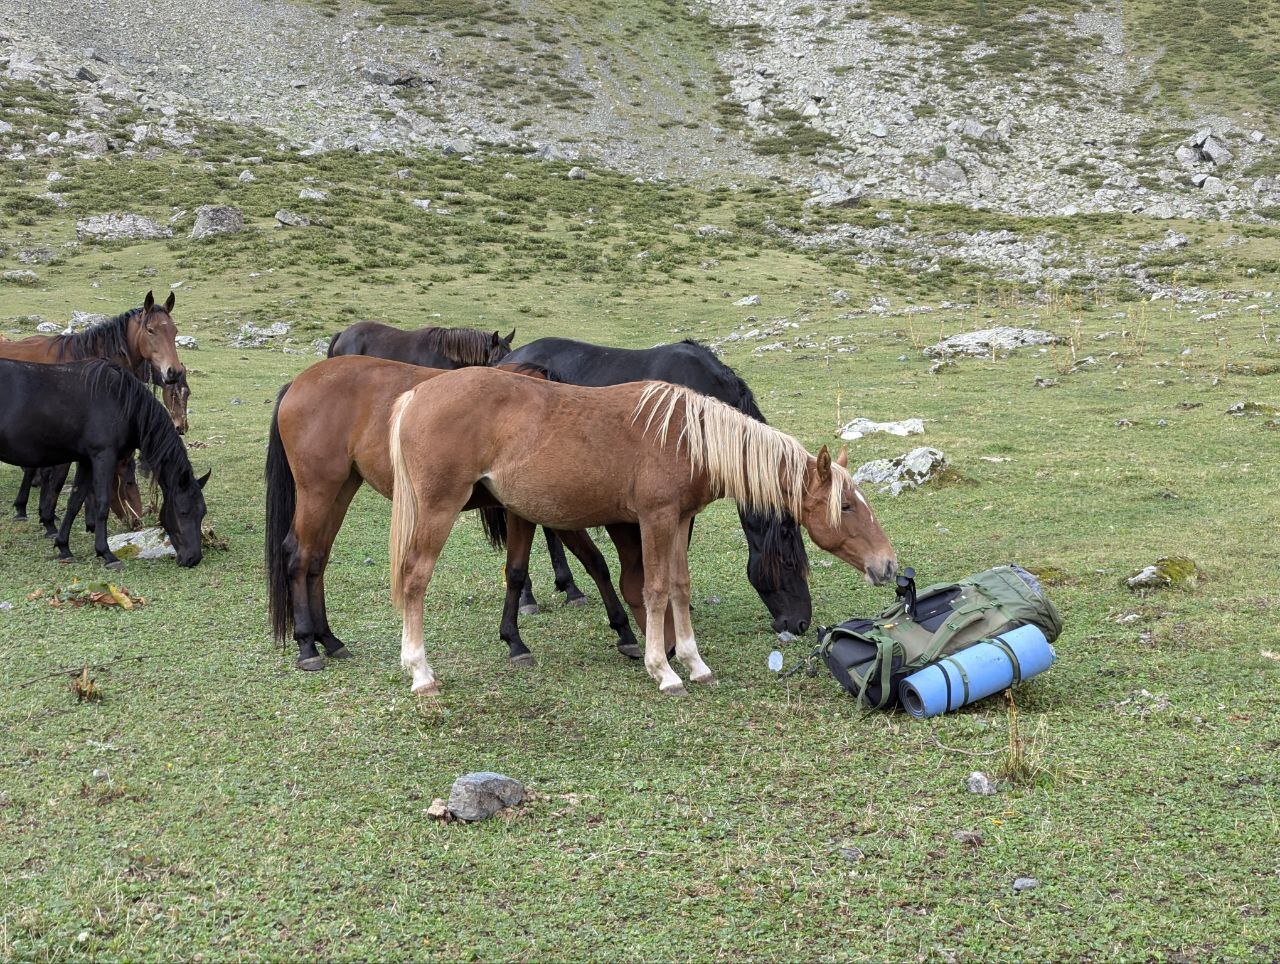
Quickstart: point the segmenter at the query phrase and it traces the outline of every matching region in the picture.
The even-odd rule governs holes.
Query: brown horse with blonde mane
[[[668,662],[663,626],[669,603],[674,624],[676,656],[696,683],[712,683],[715,678],[699,654],[689,612],[688,532],[694,517],[713,501],[728,496],[750,511],[787,511],[803,525],[817,545],[858,569],[875,585],[893,579],[897,557],[871,509],[845,468],[845,451],[833,462],[825,446],[815,458],[795,439],[712,398],[663,382],[640,382],[605,388],[586,388],[525,378],[474,367],[427,380],[395,401],[390,428],[391,459],[394,472],[391,553],[392,595],[403,620],[401,660],[416,694],[438,693],[438,682],[426,658],[423,637],[423,600],[438,559],[457,517],[480,487],[522,519],[561,531],[622,524],[639,525],[644,569],[645,667],[665,694],[685,695],[685,687]]]
[[[305,670],[322,670],[325,664],[319,646],[333,659],[349,658],[350,652],[328,625],[324,578],[330,551],[354,495],[364,482],[391,499],[393,478],[387,431],[393,405],[403,393],[446,372],[378,358],[353,356],[331,358],[309,367],[281,389],[271,424],[266,461],[266,564],[270,618],[276,639],[282,642],[292,633],[299,650],[296,666]],[[604,558],[585,533],[558,533],[597,583],[612,628],[618,635],[618,650],[636,659],[641,652],[612,585]],[[519,636],[515,599],[504,609],[501,633],[514,666],[530,666],[534,659]],[[467,507],[502,511],[483,489]],[[515,366],[519,374],[537,377],[545,375],[536,365]],[[507,518],[506,529],[517,530],[519,520]]]

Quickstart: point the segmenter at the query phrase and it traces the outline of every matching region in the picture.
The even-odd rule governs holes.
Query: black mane
[[[452,328],[431,326],[421,329],[416,334],[420,335],[426,347],[443,355],[455,363],[464,366],[482,366],[487,364],[492,344],[492,337],[490,333],[470,328]]]
[[[185,447],[166,408],[143,383],[118,366],[102,360],[92,360],[85,367],[85,380],[91,392],[111,395],[121,404],[121,418],[134,423],[138,437],[138,449],[146,463],[157,476],[164,490],[171,483],[186,484],[192,474],[191,464]]]
[[[76,361],[93,358],[112,360],[119,358],[127,360],[130,354],[127,334],[130,320],[142,312],[143,308],[134,308],[106,321],[95,324],[80,332],[56,336],[54,340],[57,361]]]

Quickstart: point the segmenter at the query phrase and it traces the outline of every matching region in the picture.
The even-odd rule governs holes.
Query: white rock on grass
[[[567,175],[568,179],[577,180],[586,180],[587,174],[581,167],[575,166],[569,170]]]
[[[919,418],[911,418],[894,422],[875,422],[866,418],[860,417],[852,420],[843,427],[840,432],[840,437],[845,440],[857,440],[871,434],[882,433],[898,436],[904,436],[923,434],[924,428],[924,421]]]
[[[109,320],[109,316],[100,313],[88,312],[73,309],[67,331],[81,331],[92,326],[103,323]]]
[[[279,209],[274,216],[276,221],[282,226],[303,228],[311,226],[312,222],[304,216],[298,214],[287,209]]]
[[[241,183],[252,183],[258,178],[250,171],[246,169],[242,171],[238,177],[238,181]]]
[[[880,493],[895,496],[925,484],[936,477],[948,466],[948,460],[942,451],[931,447],[921,446],[897,458],[876,460],[863,464],[853,474],[854,481],[860,485],[877,486]]]
[[[115,535],[108,538],[108,546],[111,551],[122,558],[157,559],[176,555],[176,551],[172,546],[164,529],[157,527]]]
[[[114,212],[78,220],[76,224],[77,238],[81,240],[142,240],[170,238],[174,235],[172,229],[144,216],[125,212]]]
[[[969,793],[980,795],[994,795],[998,792],[995,785],[988,775],[980,771],[973,771],[968,777],[966,783],[966,787]]]
[[[249,322],[242,325],[237,333],[232,339],[232,346],[239,348],[260,348],[265,347],[275,339],[288,334],[290,330],[290,326],[282,322],[276,322],[264,327]]]
[[[195,222],[190,235],[191,239],[198,239],[241,232],[244,226],[244,219],[240,210],[232,206],[214,205],[203,205],[197,209]]]
[[[958,355],[989,356],[993,354],[1006,353],[1021,347],[1050,345],[1057,341],[1057,336],[1042,330],[1000,326],[952,336],[924,350],[924,354],[931,357],[946,357]]]
[[[327,201],[329,197],[328,192],[319,189],[309,188],[304,188],[299,191],[298,199],[317,201]]]
[[[179,348],[187,350],[198,350],[199,346],[196,337],[189,335],[177,335],[175,338],[175,345]]]
[[[474,772],[459,777],[452,786],[447,805],[449,812],[459,819],[472,822],[487,819],[506,807],[515,806],[524,800],[526,790],[520,782],[500,774],[491,772]]]
[[[757,306],[761,304],[761,299],[759,294],[745,296],[733,303],[737,306]]]
[[[37,284],[39,280],[39,276],[34,271],[27,269],[21,269],[19,270],[10,270],[3,273],[3,280],[8,283],[28,286]]]

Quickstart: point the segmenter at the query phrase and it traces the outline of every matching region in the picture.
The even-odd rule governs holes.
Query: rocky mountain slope
[[[1280,214],[1280,134],[1265,84],[1245,69],[1280,35],[1276,17],[1263,11],[1248,38],[1219,51],[1224,69],[1239,66],[1237,82],[1205,83],[1195,62],[1180,75],[1170,57],[1197,23],[1155,20],[1143,3],[977,0],[946,4],[925,0],[630,0],[452,0],[443,3],[246,0],[24,0],[0,4],[0,63],[7,78],[75,82],[93,132],[94,105],[104,96],[139,109],[136,137],[180,142],[203,119],[221,119],[271,129],[300,149],[503,151],[594,162],[646,178],[679,177],[726,185],[770,177],[802,185],[822,204],[846,204],[863,195],[980,207],[1025,214],[1124,212],[1153,216],[1261,220]]]

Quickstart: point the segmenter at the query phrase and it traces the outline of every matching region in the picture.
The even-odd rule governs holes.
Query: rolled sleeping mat
[[[951,711],[994,694],[1043,672],[1053,664],[1057,655],[1041,630],[1035,625],[1027,624],[992,638],[983,640],[927,666],[903,680],[899,688],[899,701],[911,716],[924,719]]]

